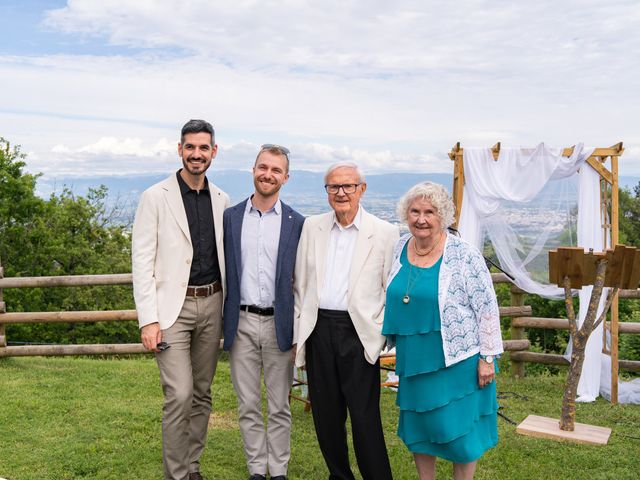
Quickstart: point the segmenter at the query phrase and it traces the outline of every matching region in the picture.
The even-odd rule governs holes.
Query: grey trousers
[[[248,469],[251,475],[256,474],[276,476],[286,475],[290,454],[290,441],[291,419],[288,397],[292,382],[293,366],[291,350],[284,352],[279,350],[276,339],[274,317],[240,311],[238,329],[230,351],[230,363],[231,377],[238,399],[239,425],[244,444]],[[267,410],[268,414],[266,432],[263,419],[261,401],[261,374],[263,370],[267,397]]]
[[[162,331],[163,338],[171,347],[156,355],[164,397],[162,428],[164,473],[167,480],[184,480],[188,478],[189,473],[199,471],[199,460],[205,445],[209,418],[211,410],[211,385],[217,364],[219,347],[222,329],[222,294],[219,292],[208,297],[187,297],[177,320],[170,328]]]

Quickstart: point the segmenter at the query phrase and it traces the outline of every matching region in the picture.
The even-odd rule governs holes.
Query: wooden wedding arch
[[[604,250],[615,247],[619,240],[619,182],[618,165],[619,157],[624,153],[623,142],[619,143],[607,148],[596,148],[586,161],[600,175],[600,211]],[[618,299],[616,294],[611,307],[611,322],[603,322],[603,352],[611,357],[611,403],[616,404],[618,400],[618,375],[619,369],[618,346]],[[454,162],[453,187],[453,198],[455,206],[455,219],[456,227],[460,217],[465,179],[463,156],[464,149],[458,141],[449,154],[450,159]],[[499,157],[501,143],[497,142],[491,149],[495,160]],[[570,157],[573,153],[575,147],[570,147],[563,150],[563,156]],[[610,332],[611,346],[607,347],[606,336]],[[604,165],[610,159],[610,168]]]

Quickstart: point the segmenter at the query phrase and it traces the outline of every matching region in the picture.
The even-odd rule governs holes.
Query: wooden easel
[[[560,421],[530,414],[517,428],[517,433],[533,436],[591,444],[607,444],[611,432],[609,428],[586,425],[575,422],[575,401],[585,355],[585,348],[590,335],[604,320],[619,289],[636,289],[640,281],[640,250],[622,245],[616,245],[615,249],[604,252],[586,252],[581,247],[564,247],[549,252],[549,282],[564,288],[566,305],[572,343],[572,355],[563,398],[562,411]],[[572,288],[580,289],[587,284],[594,286],[585,318],[579,329],[573,305]],[[614,289],[609,293],[604,309],[599,316],[597,312],[604,286]]]

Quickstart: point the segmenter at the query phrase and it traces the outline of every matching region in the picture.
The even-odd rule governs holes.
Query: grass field
[[[153,359],[11,358],[0,360],[0,476],[10,480],[115,479],[162,479],[161,454],[161,410],[162,398],[157,368]],[[476,479],[640,479],[640,406],[613,406],[600,399],[592,404],[578,404],[576,421],[613,428],[608,446],[585,446],[520,436],[513,425],[499,419],[500,445],[485,454],[478,466]],[[234,393],[230,383],[228,363],[223,359],[219,364],[214,384],[214,411],[209,432],[207,447],[202,458],[202,473],[210,480],[244,480],[248,477],[237,423]],[[564,377],[564,372],[559,376],[537,376],[514,381],[506,374],[499,375],[498,384],[504,414],[518,423],[529,414],[559,417]],[[289,479],[322,480],[328,476],[316,442],[311,415],[304,412],[302,402],[293,402],[292,458],[289,469]],[[395,434],[397,417],[394,392],[384,390],[381,406],[394,479],[416,478],[411,456]],[[439,463],[438,479],[452,478],[450,464]]]

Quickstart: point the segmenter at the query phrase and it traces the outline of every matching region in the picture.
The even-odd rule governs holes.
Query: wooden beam
[[[523,316],[514,318],[511,323],[512,327],[523,328],[536,328],[562,330],[568,330],[569,326],[567,319],[554,318],[532,317]],[[621,322],[619,325],[619,333],[640,334],[640,322]],[[611,322],[606,322],[605,327],[609,326]]]
[[[521,351],[519,352],[514,352],[510,353],[510,358],[519,361],[523,362],[538,363],[554,365],[558,365],[569,366],[569,362],[561,355],[555,354],[541,353],[535,352]]]
[[[594,170],[599,173],[601,177],[611,185],[613,182],[612,174],[605,166],[593,156],[588,157],[586,161]]]
[[[511,286],[510,293],[510,306],[524,306],[525,293],[514,285]],[[517,317],[511,319],[511,338],[515,341],[520,341],[526,339],[526,331],[522,328],[518,328],[514,323]],[[525,367],[524,363],[515,361],[510,357],[511,365],[511,373],[516,378],[524,378],[525,374]]]
[[[532,312],[531,306],[525,305],[520,306],[509,306],[499,307],[499,312],[501,317],[512,317],[531,316]]]
[[[618,298],[636,299],[640,299],[640,290],[636,289],[634,290],[620,290],[618,295],[620,297]]]
[[[515,340],[503,340],[503,349],[506,351],[519,351],[528,350],[530,347],[530,341],[527,339],[519,339]]]
[[[616,152],[617,150],[617,155],[619,156],[623,154],[624,150],[623,146],[623,142],[622,141],[608,148],[615,150]]]
[[[624,148],[622,148],[622,142],[621,142],[611,147],[599,148],[595,148],[591,156],[594,157],[602,157],[621,156],[624,151]],[[572,155],[574,147],[569,147],[563,149],[562,155],[568,157]]]
[[[0,314],[0,323],[11,324],[54,323],[69,322],[73,323],[80,322],[127,321],[137,320],[137,314],[136,310],[111,310],[109,311],[74,311],[52,312],[13,312]]]
[[[458,155],[462,156],[462,150],[460,146],[460,142],[457,142],[452,148],[451,152],[448,155],[451,160],[454,161]]]
[[[454,162],[454,170],[452,190],[452,198],[455,208],[455,222],[454,224],[457,228],[460,218],[462,205],[465,180],[464,175],[463,150],[460,146],[460,142],[457,142],[449,156]]]
[[[515,318],[511,321],[512,327],[523,328],[537,328],[546,329],[567,330],[569,327],[568,319],[535,317],[524,316]]]
[[[118,355],[137,354],[152,353],[145,350],[142,344],[88,344],[86,345],[41,345],[11,346],[0,349],[0,357],[37,356],[60,356],[83,355]]]
[[[143,345],[139,343],[133,344],[94,344],[72,345],[37,345],[11,346],[0,349],[0,357],[37,356],[62,356],[85,355],[119,355],[142,354],[148,354],[153,353],[144,349]],[[224,340],[221,338],[219,351],[221,352]]]
[[[496,161],[498,160],[501,146],[501,142],[497,142],[491,149],[494,160]]]
[[[618,329],[619,333],[640,334],[640,322],[618,322]],[[611,322],[606,322],[607,326]]]
[[[493,283],[512,283],[508,276],[503,273],[491,273],[491,276]],[[518,288],[514,285],[512,285],[512,288]]]
[[[125,274],[87,275],[55,276],[31,277],[18,277],[0,278],[0,289],[5,288],[25,288],[48,287],[73,286],[121,285],[125,285],[132,284],[132,275],[128,273]]]
[[[615,292],[610,314],[611,322],[610,332],[611,336],[610,353],[611,351],[611,404],[618,404],[618,375],[619,377],[618,334],[619,306],[617,292]],[[618,245],[619,237],[619,189],[618,156],[614,154],[611,158],[612,187],[611,208],[611,241],[613,246]],[[621,142],[616,150],[620,151],[622,148]]]
[[[511,359],[516,359],[517,361],[555,365],[568,366],[569,362],[561,355],[523,351],[514,351],[509,354]],[[619,363],[620,370],[635,372],[640,372],[640,361],[620,360]]]

